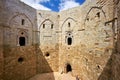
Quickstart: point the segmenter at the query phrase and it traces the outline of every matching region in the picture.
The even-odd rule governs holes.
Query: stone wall
[[[2,80],[3,76],[3,67],[4,63],[3,52],[3,33],[1,25],[0,28],[0,80]]]
[[[112,54],[113,54],[114,48],[114,29],[113,22],[110,21],[114,19],[113,13],[114,5],[112,1],[107,0],[95,1],[91,1],[91,3],[90,0],[88,2],[84,3],[81,7],[77,7],[73,9],[66,10],[59,13],[60,15],[59,25],[60,25],[59,29],[61,33],[60,32],[59,41],[60,41],[59,44],[60,44],[59,48],[60,54],[59,52],[60,57],[59,58],[60,62],[59,70],[63,72],[67,72],[72,71],[73,76],[79,75],[79,77],[83,80],[95,80],[100,79],[98,80],[106,79],[104,80],[111,78],[109,72],[111,68],[111,64],[109,60],[110,59]],[[101,78],[101,76],[103,72],[104,69],[105,71],[104,76],[106,77]],[[69,65],[71,65],[71,69],[67,69]],[[107,64],[107,68],[106,66]]]
[[[20,47],[14,47],[12,48],[8,46],[4,46],[4,80],[25,80],[35,75],[36,75],[36,54],[35,50],[36,50],[34,46],[30,46],[24,47],[26,46]]]
[[[32,45],[36,44],[36,40],[35,36],[36,34],[35,30],[37,29],[36,12],[36,10],[19,1],[20,0],[2,0],[1,4],[4,6],[1,6],[0,11],[1,9],[0,20],[0,47],[2,46],[1,50],[0,51],[0,65],[4,65],[0,67],[0,74],[1,76],[1,72],[4,70],[3,76],[4,80],[25,80],[35,75],[36,73],[36,54],[35,50],[36,47]],[[4,69],[2,68],[3,66],[4,68]]]
[[[4,1],[6,6],[5,7],[4,11],[3,11],[5,16],[4,19],[3,23],[5,27],[4,28],[4,33],[5,37],[4,44],[7,45],[15,46],[19,46],[18,41],[18,39],[20,36],[25,37],[26,41],[26,45],[30,45],[35,44],[35,40],[36,38],[34,37],[35,32],[34,32],[37,28],[36,14],[36,10],[19,1],[20,0],[12,1],[14,0],[10,0],[8,1]],[[21,34],[22,33],[24,34]]]
[[[120,75],[120,66],[119,68],[120,64],[119,62],[120,60],[120,56],[119,58],[120,54],[120,13],[119,15],[120,11],[120,1],[118,0],[114,0],[115,7],[114,8],[114,18],[115,16],[114,23],[116,24],[114,24],[116,27],[117,34],[116,32],[115,37],[115,49],[114,54],[111,56],[112,62],[113,60],[112,64],[112,68],[113,80],[119,80],[120,78],[119,73]]]
[[[0,80],[4,79],[5,80],[25,80],[37,74],[52,72],[57,72],[66,73],[71,72],[74,77],[78,75],[81,80],[119,80],[119,63],[120,57],[119,59],[120,46],[119,48],[120,40],[119,36],[120,32],[119,27],[120,26],[119,22],[120,16],[119,12],[120,4],[119,0],[115,0],[113,3],[113,0],[87,0],[83,5],[74,8],[59,12],[59,13],[48,11],[36,10],[17,0],[0,0],[0,12],[1,10],[0,17],[0,66]]]
[[[43,73],[48,72],[56,72],[58,71],[59,53],[59,48],[58,41],[59,37],[57,32],[59,28],[58,21],[58,14],[54,12],[47,11],[43,11],[39,10],[38,12],[37,10],[37,16],[38,20],[37,18],[38,23],[39,39],[40,48],[41,52],[41,55],[38,55],[38,72],[42,73],[45,72]],[[44,63],[42,62],[45,61]],[[49,64],[49,68],[48,66]],[[42,58],[43,57],[45,58]]]
[[[2,19],[4,7],[4,3],[3,0],[1,0],[0,3],[0,13],[1,11],[0,16],[0,80],[4,79],[3,78],[3,76],[4,64],[3,51],[3,32]]]

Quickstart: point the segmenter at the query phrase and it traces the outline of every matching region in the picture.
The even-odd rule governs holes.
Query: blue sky
[[[41,10],[45,10],[58,12],[64,10],[66,10],[70,8],[76,7],[83,4],[85,1],[86,0],[20,0],[23,2],[31,6],[36,9]]]

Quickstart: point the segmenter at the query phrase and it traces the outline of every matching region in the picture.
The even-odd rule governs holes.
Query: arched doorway
[[[21,46],[25,46],[25,37],[19,37],[19,45]]]
[[[71,72],[72,72],[72,68],[70,64],[67,64],[66,67],[66,73]]]

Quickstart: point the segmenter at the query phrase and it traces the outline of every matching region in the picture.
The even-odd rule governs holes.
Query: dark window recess
[[[51,24],[51,29],[53,29],[53,24]]]
[[[99,16],[100,18],[100,12],[99,12],[96,14],[98,18]]]
[[[25,24],[25,20],[23,19],[22,18],[21,24],[24,25]]]
[[[45,28],[45,24],[43,24],[43,28]]]
[[[23,35],[25,33],[22,32],[21,34]]]
[[[50,56],[49,52],[46,52],[45,56],[47,57]]]
[[[72,38],[70,37],[68,37],[67,41],[68,45],[71,45],[72,43]]]
[[[60,15],[58,15],[58,18],[60,18]]]
[[[71,26],[69,21],[68,23],[68,27],[70,27]]]
[[[25,60],[21,57],[19,59],[18,57],[18,62],[21,63]]]
[[[89,21],[89,18],[87,18],[87,21]]]
[[[72,68],[70,64],[67,64],[66,69],[66,71],[67,73],[72,71]]]
[[[97,69],[100,69],[100,66],[98,64]]]
[[[20,37],[19,40],[19,45],[21,46],[25,46],[25,37]]]

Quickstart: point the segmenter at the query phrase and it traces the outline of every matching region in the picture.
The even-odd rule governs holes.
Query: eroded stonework
[[[87,0],[83,5],[74,8],[59,12],[55,12],[39,10],[36,10],[29,6],[23,3],[18,0],[1,0],[0,3],[0,60],[0,80],[26,80],[38,74],[54,72],[67,73],[71,72],[74,77],[78,76],[80,80],[120,80],[120,75],[119,77],[120,71],[120,59],[119,55],[120,51],[120,29],[119,31],[120,21],[120,4],[119,0]],[[54,75],[50,76],[54,77],[49,80],[55,80]]]

